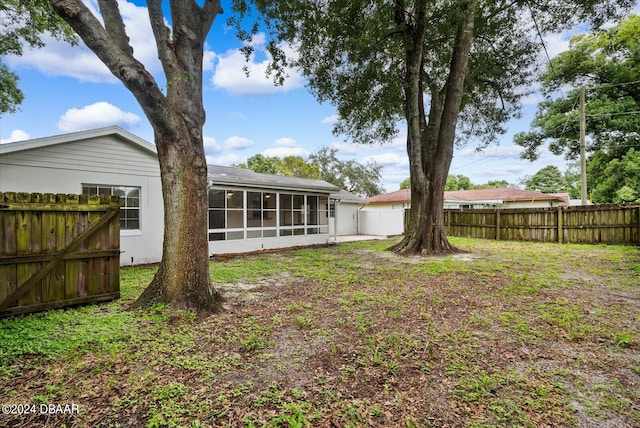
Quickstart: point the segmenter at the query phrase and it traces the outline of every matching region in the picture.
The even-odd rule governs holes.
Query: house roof
[[[404,203],[411,203],[411,193],[410,189],[401,189],[393,192],[375,196],[368,198],[367,204],[381,204]]]
[[[561,195],[548,194],[511,188],[489,188],[485,189],[480,189],[453,191],[444,191],[444,200],[449,201],[473,202],[490,201],[494,203],[541,200],[566,201]],[[411,193],[410,189],[403,189],[398,191],[372,197],[368,199],[368,204],[411,203]]]
[[[453,191],[445,191],[445,200],[474,202],[475,201],[485,201],[489,200],[506,202],[552,200],[553,201],[564,201],[564,198],[551,194],[546,194],[539,192],[510,188],[489,188],[485,189],[480,189]]]
[[[349,192],[345,190],[340,190],[339,192],[330,194],[332,199],[336,199],[342,202],[353,203],[365,203],[367,198],[363,198],[355,194]]]
[[[70,133],[15,142],[0,144],[0,155],[3,154],[16,152],[44,147],[72,142],[113,135],[118,137],[157,156],[157,153],[155,145],[117,126],[111,126],[100,128]]]
[[[209,181],[214,184],[248,185],[255,187],[274,188],[296,190],[313,190],[321,192],[336,192],[340,189],[324,181],[255,173],[249,170],[230,167],[208,165]],[[142,149],[157,157],[157,151],[155,145],[117,126],[110,126],[101,128],[70,133],[15,142],[0,144],[0,155],[67,143],[108,136],[115,136],[120,138],[124,141]]]
[[[257,173],[247,169],[223,166],[208,165],[209,183],[217,185],[252,186],[250,187],[290,190],[313,190],[321,192],[328,192],[332,193],[340,190],[339,188],[324,181],[277,175]]]

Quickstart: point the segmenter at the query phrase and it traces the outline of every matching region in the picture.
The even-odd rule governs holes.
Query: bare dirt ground
[[[12,346],[5,351],[0,380],[0,404],[79,404],[79,411],[73,414],[50,414],[0,415],[0,426],[21,427],[143,426],[422,427],[478,427],[501,426],[550,427],[640,427],[640,252],[639,248],[515,243],[454,239],[466,254],[437,259],[404,258],[383,250],[390,242],[365,242],[212,262],[212,269],[226,298],[225,312],[202,319],[164,307],[135,311],[126,310],[126,301],[139,293],[149,271],[123,271],[123,286],[136,290],[122,302],[61,311],[68,315],[37,314],[5,321],[0,328],[14,344],[31,330],[33,348]],[[56,326],[47,346],[40,344],[43,324]],[[68,335],[82,335],[86,338],[63,345]]]

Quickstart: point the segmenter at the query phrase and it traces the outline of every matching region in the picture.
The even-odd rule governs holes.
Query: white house
[[[163,229],[163,207],[159,168],[155,146],[140,138],[118,127],[104,128],[4,144],[0,145],[0,191],[28,192],[32,193],[105,194],[119,195],[121,199],[121,264],[132,264],[158,262],[162,255]]]
[[[121,265],[151,263],[161,261],[164,219],[159,167],[154,145],[116,126],[0,145],[0,192],[70,193],[111,194],[121,196]],[[237,253],[327,243],[329,239],[329,217],[330,195],[340,190],[324,181],[267,175],[230,167],[209,166],[209,242],[210,254]]]

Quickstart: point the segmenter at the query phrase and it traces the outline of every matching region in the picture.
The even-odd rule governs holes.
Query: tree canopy
[[[334,103],[341,118],[334,130],[362,143],[388,142],[398,134],[398,123],[406,123],[412,198],[406,238],[394,249],[403,253],[441,254],[454,250],[447,241],[443,210],[443,195],[455,141],[471,135],[481,144],[489,144],[496,134],[504,132],[503,123],[518,111],[519,101],[531,83],[539,51],[538,43],[539,31],[556,30],[585,18],[600,21],[608,18],[618,5],[631,5],[631,0],[591,0],[524,2],[464,0],[427,2],[419,0],[336,0],[301,2],[256,0],[257,7],[274,21],[271,28],[278,38],[295,43],[299,56],[293,60],[308,78],[311,89],[319,100]]]
[[[579,154],[579,121],[578,100],[580,88],[586,88],[586,130],[590,140],[587,148],[591,151],[602,149],[624,153],[631,147],[637,147],[640,143],[640,136],[637,131],[640,127],[640,86],[638,80],[640,73],[640,16],[632,15],[616,26],[609,29],[576,36],[570,41],[569,49],[553,58],[542,77],[543,91],[547,99],[540,103],[530,132],[517,134],[514,141],[525,148],[523,158],[535,160],[542,145],[547,144],[554,154],[565,154],[568,159],[576,159]],[[571,88],[564,96],[553,98],[556,92],[568,84]]]
[[[316,166],[319,170],[319,178],[349,192],[362,196],[373,196],[384,193],[384,189],[381,185],[382,173],[382,167],[373,161],[370,161],[364,164],[354,160],[343,160],[338,158],[336,149],[323,146],[317,151],[311,154],[309,158],[310,163]]]
[[[319,168],[317,166],[307,162],[301,156],[285,156],[284,158],[274,157],[268,157],[261,154],[257,154],[248,158],[246,162],[232,165],[235,167],[249,169],[255,172],[262,173],[286,176],[293,176],[301,178],[318,179],[320,178]]]
[[[567,159],[577,159],[580,150],[578,97],[580,89],[585,87],[586,109],[586,150],[591,153],[587,165],[588,188],[595,202],[615,202],[617,191],[625,186],[632,186],[634,179],[632,170],[626,169],[630,175],[618,174],[615,182],[605,175],[614,167],[627,163],[623,160],[630,150],[640,151],[640,81],[640,16],[631,15],[614,27],[577,36],[571,40],[569,50],[553,58],[542,78],[543,88],[546,98],[540,103],[530,131],[516,135],[515,143],[524,147],[523,157],[532,160],[537,159],[540,147],[547,145],[553,154],[564,154]],[[570,87],[564,96],[554,97],[559,89]],[[633,154],[625,159],[633,158]]]
[[[250,169],[255,172],[322,180],[326,181],[340,188],[362,196],[373,196],[385,192],[380,183],[382,177],[381,172],[382,168],[373,161],[363,164],[355,160],[342,160],[337,157],[337,150],[325,146],[310,155],[308,162],[299,156],[287,156],[283,158],[273,157],[267,157],[260,154],[254,155],[247,159],[246,163],[235,164],[231,166]]]
[[[54,37],[74,43],[76,39],[71,28],[56,14],[47,0],[3,0],[0,4],[0,57],[7,55],[22,55],[24,46],[37,47],[43,47],[44,43],[41,36],[46,32]],[[5,113],[11,113],[15,111],[23,100],[24,96],[18,85],[19,79],[17,75],[9,70],[7,66],[0,60],[0,116]]]
[[[555,166],[550,165],[541,169],[532,176],[524,180],[526,190],[531,190],[544,193],[554,193],[567,192],[568,188],[567,183],[561,171]]]

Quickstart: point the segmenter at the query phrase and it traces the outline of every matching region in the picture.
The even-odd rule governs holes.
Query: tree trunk
[[[56,11],[73,29],[109,69],[131,92],[138,101],[154,130],[160,168],[164,206],[164,232],[163,257],[158,270],[151,283],[133,306],[143,306],[155,303],[168,303],[175,309],[189,309],[201,312],[213,312],[221,309],[221,296],[211,287],[208,255],[208,177],[202,134],[205,115],[202,99],[202,69],[204,40],[216,16],[222,12],[219,0],[208,0],[201,8],[194,1],[170,0],[172,32],[166,27],[162,0],[147,0],[150,21],[167,84],[166,95],[162,92],[152,76],[134,56],[117,2],[109,0],[98,0],[104,26],[80,0],[49,0]]]
[[[457,32],[447,81],[442,91],[430,86],[431,99],[428,123],[425,111],[423,94],[425,77],[422,71],[422,47],[424,41],[423,37],[415,38],[416,34],[420,35],[419,26],[413,31],[413,45],[407,47],[407,71],[405,79],[406,118],[408,125],[407,147],[410,164],[411,192],[411,210],[407,229],[403,240],[390,249],[402,254],[444,255],[460,251],[448,242],[444,220],[444,190],[449,169],[453,156],[456,126],[461,106],[467,63],[473,39],[473,28],[475,5],[475,0],[471,0],[464,3],[462,8],[464,15]]]
[[[146,306],[156,303],[170,303],[174,309],[187,309],[199,312],[215,312],[221,309],[221,296],[212,286],[210,279],[208,249],[208,201],[207,169],[204,153],[199,153],[197,142],[190,141],[189,134],[177,139],[156,134],[156,144],[167,152],[162,154],[161,170],[164,206],[164,237],[162,261],[156,274],[150,284],[133,306]]]

